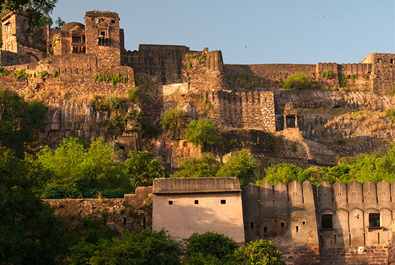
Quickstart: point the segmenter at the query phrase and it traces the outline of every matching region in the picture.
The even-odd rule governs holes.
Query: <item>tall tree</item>
[[[53,9],[58,1],[59,0],[0,0],[0,4],[2,8],[3,12],[14,11],[23,12],[27,18],[29,27],[51,25],[53,21],[49,14],[51,14]]]
[[[4,147],[0,147],[0,254],[0,264],[57,264],[57,260],[61,259],[67,250],[67,241],[64,237],[68,228],[62,217],[53,215],[53,210],[49,206],[42,203],[40,199],[33,194],[32,188],[37,185],[35,178],[30,174],[25,161],[19,159],[14,156],[12,151]]]
[[[42,103],[35,101],[29,104],[21,97],[17,93],[7,89],[4,90],[0,89],[0,144],[14,150],[18,156],[22,156],[23,154],[25,144],[31,141],[35,129],[39,128],[42,124],[46,108]]]

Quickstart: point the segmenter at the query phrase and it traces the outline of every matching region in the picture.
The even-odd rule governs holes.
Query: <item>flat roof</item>
[[[153,186],[153,194],[177,194],[200,193],[206,193],[241,192],[240,184],[237,177],[218,178],[212,177],[208,177],[206,178],[160,178],[154,179]]]

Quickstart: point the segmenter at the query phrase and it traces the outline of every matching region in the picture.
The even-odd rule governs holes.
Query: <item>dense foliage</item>
[[[281,84],[282,88],[286,89],[299,90],[312,89],[316,89],[317,87],[317,83],[313,81],[311,77],[307,74],[305,73],[302,73],[298,74],[293,74],[287,77],[283,83]]]
[[[2,8],[2,13],[9,11],[16,11],[23,12],[27,19],[28,25],[29,25],[28,29],[37,26],[42,26],[51,25],[53,21],[50,15],[58,0],[0,0],[0,4]]]
[[[180,159],[180,163],[179,165],[180,171],[174,173],[171,177],[174,178],[186,178],[209,177],[215,177],[220,167],[220,162],[216,160],[215,156],[211,153],[203,153],[201,157],[197,158],[193,157],[184,158]]]
[[[255,162],[250,150],[246,149],[242,149],[241,151],[236,152],[232,155],[227,163],[223,164],[217,174],[218,177],[239,177],[240,185],[245,186],[254,181],[259,174],[258,170],[258,166],[257,162]]]
[[[61,258],[67,251],[67,243],[63,238],[67,230],[67,226],[62,217],[53,215],[53,210],[48,205],[44,205],[38,197],[33,192],[32,188],[37,186],[37,182],[34,176],[34,172],[30,172],[28,163],[15,157],[13,151],[9,150],[4,147],[0,147],[0,254],[0,264],[57,264],[57,260]]]
[[[346,183],[353,181],[357,181],[363,183],[370,181],[376,184],[381,181],[384,180],[390,183],[395,181],[395,145],[390,145],[385,153],[375,152],[371,154],[361,154],[354,157],[346,157],[339,160],[339,164],[337,166],[329,167],[320,167],[316,166],[303,169],[295,165],[283,163],[284,164],[275,165],[265,169],[266,175],[264,179],[257,182],[257,186],[265,181],[269,181],[272,185],[279,181],[286,183],[296,180],[301,183],[307,180],[317,185],[324,181],[326,181],[332,184],[338,181]]]
[[[212,153],[203,153],[201,157],[197,158],[194,157],[182,158],[179,165],[180,171],[174,173],[171,177],[174,178],[186,178],[209,177],[238,177],[241,185],[244,186],[254,181],[259,175],[257,161],[256,163],[249,149],[244,149],[233,153],[228,162],[221,164]]]
[[[236,251],[235,255],[245,261],[241,264],[254,265],[283,265],[287,264],[282,260],[281,254],[283,254],[274,247],[270,241],[266,241],[261,239],[253,242],[247,243],[246,246],[241,247]]]
[[[25,102],[23,98],[13,91],[6,89],[0,89],[0,144],[6,147],[14,150],[19,157],[22,157],[25,145],[32,140],[33,134],[39,127],[43,125],[43,121],[46,110],[45,105],[37,101],[33,101],[29,103]]]
[[[206,260],[211,261],[207,264],[224,264],[229,261],[234,260],[233,253],[238,247],[234,240],[224,235],[213,232],[207,232],[200,235],[194,232],[187,240],[187,246],[185,252],[186,264],[206,264]]]
[[[180,256],[182,252],[177,243],[170,239],[163,230],[158,232],[148,229],[139,234],[137,232],[125,233],[124,234],[121,239],[115,238],[110,239],[104,238],[95,242],[96,243],[85,244],[82,242],[74,247],[73,248],[72,264],[120,264],[151,265],[161,264],[165,265],[180,264],[181,262]]]
[[[216,123],[212,120],[208,118],[200,118],[197,120],[191,121],[184,136],[187,141],[193,143],[197,147],[201,146],[199,147],[203,150],[208,147],[217,144],[221,139],[218,127]]]
[[[160,164],[158,160],[156,160],[152,153],[147,151],[137,152],[130,151],[129,158],[125,162],[126,169],[129,176],[132,184],[138,183],[143,186],[149,186],[153,184],[153,178],[165,178],[164,169]]]
[[[174,107],[169,109],[164,112],[163,117],[161,123],[162,129],[166,130],[170,136],[174,139],[179,139],[181,129],[185,126],[187,115],[187,113],[182,110],[182,109],[178,107]]]

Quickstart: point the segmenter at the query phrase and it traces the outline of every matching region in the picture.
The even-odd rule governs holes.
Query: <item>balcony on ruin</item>
[[[86,52],[86,48],[84,43],[72,43],[71,46],[71,53],[84,53]]]
[[[97,39],[97,41],[98,45],[105,46],[109,46],[110,44],[110,38],[105,37],[102,35],[100,35]]]

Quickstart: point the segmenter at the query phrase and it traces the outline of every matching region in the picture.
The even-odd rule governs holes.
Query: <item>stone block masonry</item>
[[[77,218],[84,218],[89,215],[94,219],[106,218],[106,223],[110,228],[115,229],[121,232],[125,230],[130,231],[142,231],[142,230],[152,226],[152,205],[150,201],[152,198],[152,187],[138,187],[135,194],[125,194],[124,199],[47,199],[43,201],[55,209],[55,214],[60,214],[71,220]]]
[[[16,53],[2,50],[0,52],[0,65],[1,67],[10,66],[27,64],[31,62],[31,59],[29,55],[21,54]]]
[[[209,113],[209,116],[213,119],[218,122],[221,127],[232,129],[234,128],[239,129],[251,129],[275,132],[275,118],[274,99],[273,92],[269,91],[257,92],[248,92],[234,93],[221,90],[223,91],[210,92],[206,92],[207,101],[212,109]]]

